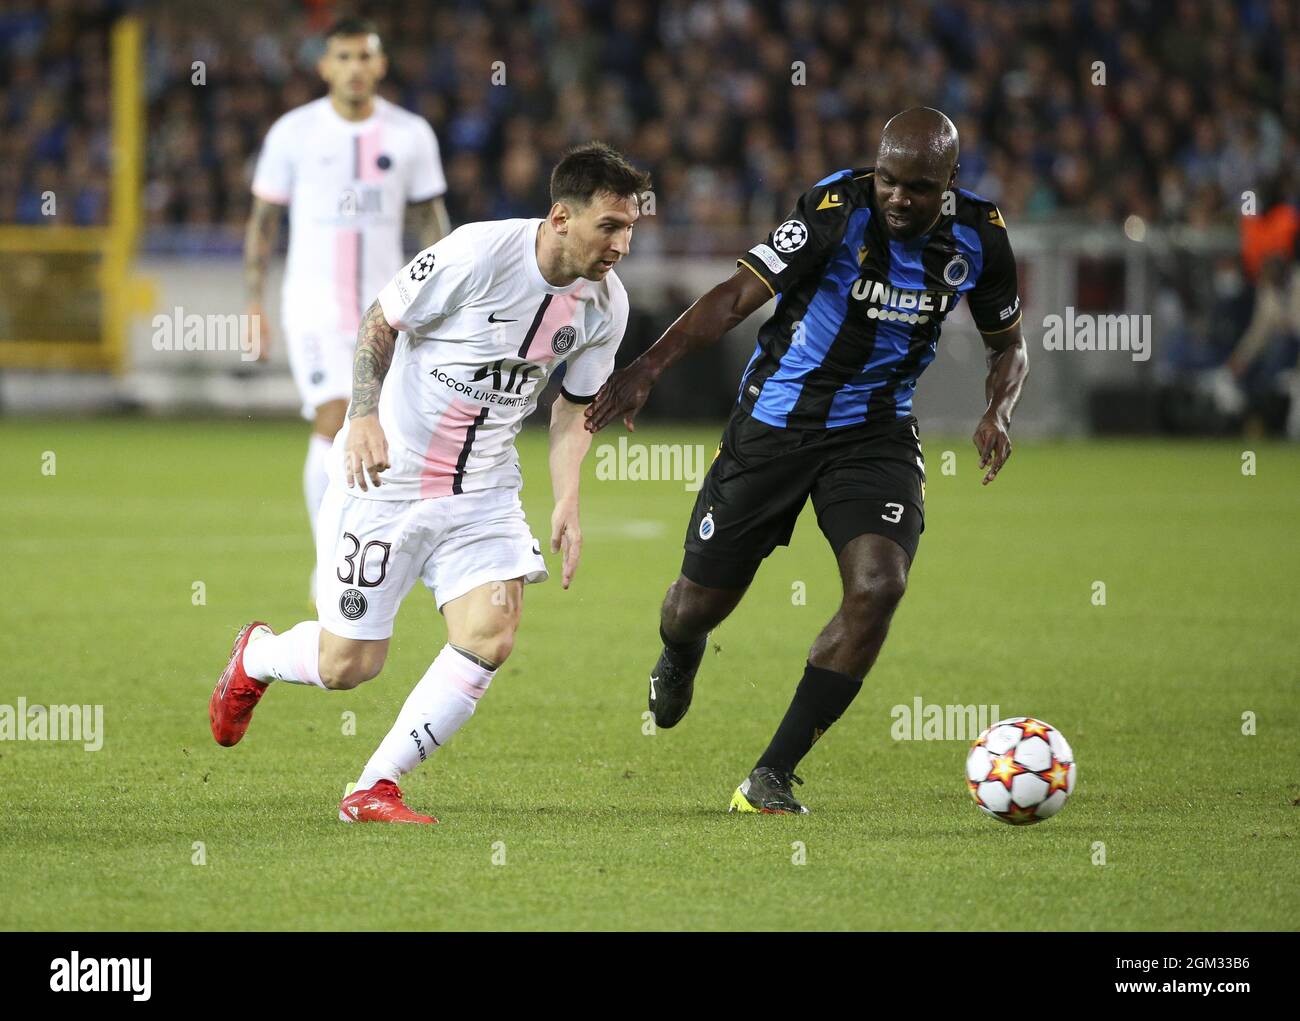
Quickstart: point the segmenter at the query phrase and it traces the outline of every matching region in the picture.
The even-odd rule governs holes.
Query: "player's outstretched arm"
[[[723,335],[771,299],[772,295],[768,286],[750,270],[742,267],[727,280],[710,290],[685,311],[650,348],[628,366],[614,373],[597,394],[596,399],[586,410],[586,429],[593,433],[621,416],[628,431],[633,431],[633,420],[663,371],[689,353],[717,342]]]
[[[261,346],[257,353],[257,360],[262,361],[266,358],[271,337],[270,327],[264,312],[263,296],[266,273],[271,254],[277,242],[283,206],[255,196],[246,230],[244,252],[244,273],[246,293],[247,314],[260,317],[259,334]]]
[[[398,333],[387,321],[377,299],[369,307],[360,326],[353,368],[353,390],[348,412],[349,428],[345,449],[346,483],[350,487],[356,482],[364,492],[368,489],[367,477],[376,488],[382,485],[378,474],[390,466],[386,440],[379,422],[378,407],[382,385],[392,361]]]
[[[552,403],[549,436],[549,461],[555,504],[551,522],[551,553],[563,552],[562,587],[568,589],[576,571],[581,551],[582,539],[579,515],[579,489],[581,465],[592,443],[592,435],[585,427],[585,410],[589,405],[575,403],[561,395]]]
[[[981,483],[985,485],[993,481],[1010,456],[1012,447],[1009,435],[1010,420],[1027,376],[1027,350],[1019,323],[1003,332],[983,334],[989,370],[986,380],[986,398],[988,406],[975,431],[973,440],[981,458],[980,468],[988,470]]]

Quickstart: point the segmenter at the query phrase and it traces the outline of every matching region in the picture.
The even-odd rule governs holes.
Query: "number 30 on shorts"
[[[893,502],[885,503],[886,512],[881,515],[882,520],[891,523],[900,523],[904,509],[904,504]]]
[[[363,547],[359,539],[351,533],[343,532],[343,538],[352,542],[351,552],[343,558],[347,568],[346,574],[341,566],[336,573],[339,581],[345,584],[355,584],[361,587],[376,587],[382,584],[386,574],[391,548],[391,543],[372,540],[366,543]],[[366,567],[372,546],[382,550],[382,558],[379,564],[377,578],[366,578]]]

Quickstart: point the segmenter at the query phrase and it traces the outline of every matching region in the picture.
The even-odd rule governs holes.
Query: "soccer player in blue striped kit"
[[[1012,452],[1008,426],[1028,369],[1015,262],[1000,212],[992,202],[955,187],[959,150],[956,128],[943,113],[914,107],[891,118],[882,133],[875,167],[834,172],[805,192],[788,218],[738,260],[736,274],[701,297],[636,361],[610,378],[587,413],[593,433],[621,416],[628,428],[662,372],[685,355],[716,341],[773,297],[778,300],[741,379],[738,400],[688,524],[681,574],[668,590],[661,612],[662,653],[650,676],[649,706],[659,727],[674,727],[687,712],[709,632],[736,608],[765,557],[790,540],[796,520],[810,496],[821,528],[837,557],[843,588],[842,604],[812,645],[794,698],[769,745],[731,799],[730,811],[806,814],[791,790],[796,765],[853,701],[882,646],[924,528],[924,464],[911,403],[918,377],[933,359],[943,321],[965,294],[988,353],[987,408],[973,435],[985,484],[994,480]]]

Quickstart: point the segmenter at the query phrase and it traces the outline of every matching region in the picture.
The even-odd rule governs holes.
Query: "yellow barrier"
[[[123,17],[114,25],[111,37],[111,118],[112,152],[110,217],[107,227],[29,226],[0,226],[0,367],[122,371],[124,366],[130,317],[152,305],[152,287],[131,272],[139,231],[144,127],[142,26],[136,17]]]

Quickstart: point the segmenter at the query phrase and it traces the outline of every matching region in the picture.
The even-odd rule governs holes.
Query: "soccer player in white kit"
[[[562,552],[562,586],[567,589],[577,568],[582,541],[578,503],[580,467],[592,441],[584,410],[611,373],[628,317],[628,300],[613,267],[627,252],[647,178],[606,145],[592,143],[569,152],[551,177],[552,207],[546,219],[469,223],[418,255],[389,281],[364,316],[353,366],[351,403],[330,457],[331,478],[318,523],[318,618],[276,635],[260,620],[242,628],[210,702],[210,720],[217,743],[230,746],[241,740],[256,705],[272,680],[346,690],[376,676],[383,666],[399,603],[418,579],[430,589],[447,623],[447,640],[339,808],[343,821],[437,822],[406,807],[396,781],[448,741],[470,716],[513,647],[525,585],[548,577],[541,550],[525,521],[518,494],[522,481],[514,439],[554,370],[564,362],[561,390],[551,409],[549,464],[555,501],[550,533],[551,552]]]
[[[254,198],[245,244],[245,271],[250,314],[260,316],[261,358],[272,335],[263,311],[264,278],[284,207],[289,206],[290,233],[282,296],[282,322],[293,376],[302,400],[302,414],[313,422],[303,474],[304,495],[313,532],[327,481],[326,460],[334,437],[342,424],[351,388],[351,366],[362,312],[405,260],[402,243],[405,214],[424,248],[446,235],[449,226],[443,198],[446,186],[436,138],[427,121],[375,95],[387,67],[380,40],[372,22],[352,17],[330,28],[318,70],[329,87],[328,95],[286,113],[270,129],[258,159],[252,187]]]

